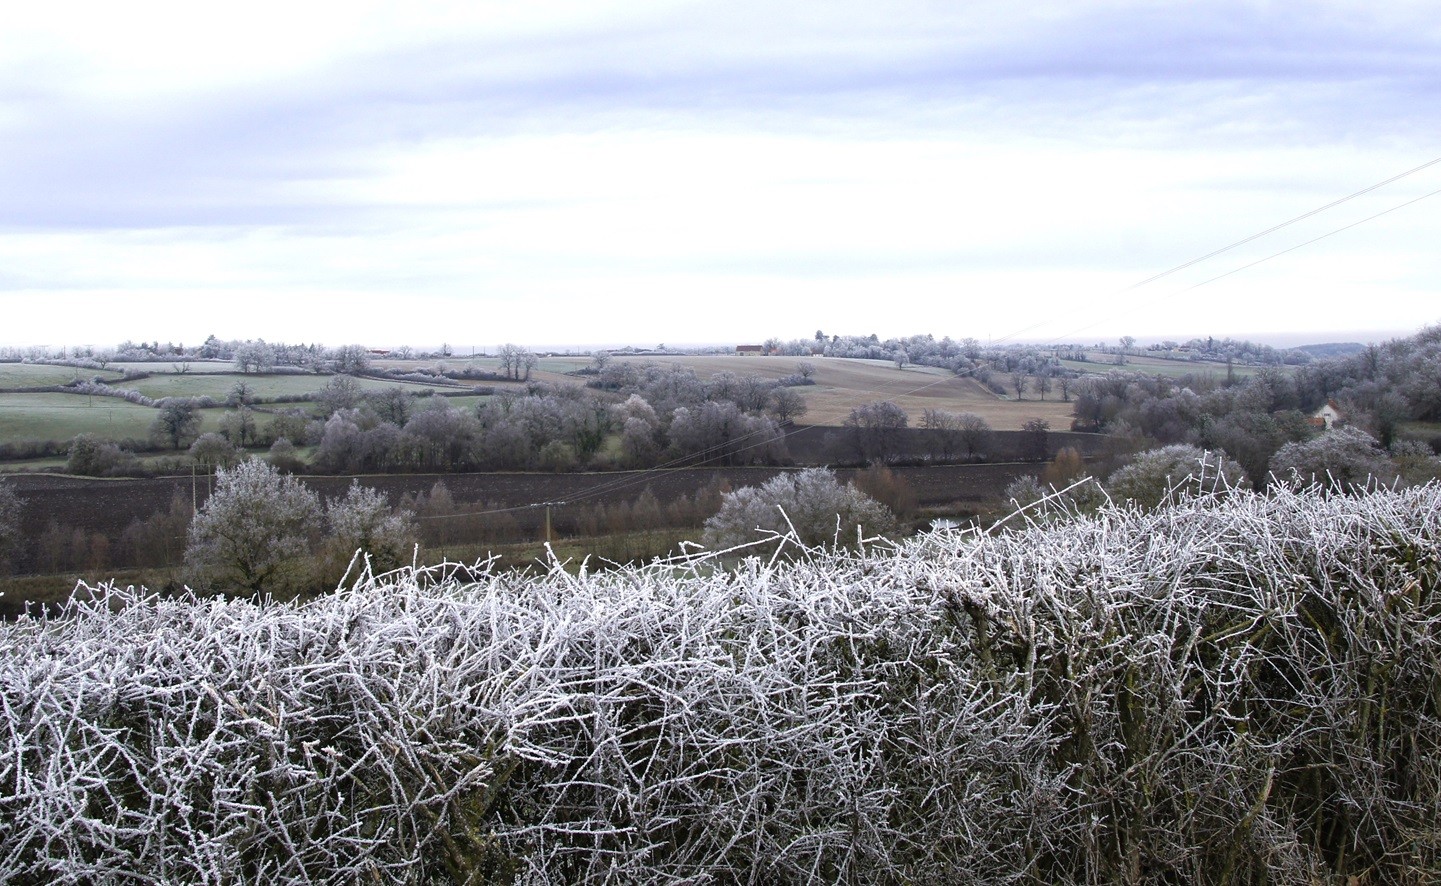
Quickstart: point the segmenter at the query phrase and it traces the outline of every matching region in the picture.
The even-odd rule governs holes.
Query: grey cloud
[[[359,55],[303,78],[161,104],[111,107],[46,88],[29,73],[9,71],[2,99],[20,123],[0,126],[0,228],[341,223],[373,208],[298,198],[293,183],[368,175],[374,151],[448,137],[677,126],[867,132],[885,135],[1032,134],[1061,138],[1150,140],[1163,145],[1374,138],[1429,139],[1434,123],[1424,111],[1436,92],[1441,54],[1432,27],[1405,28],[1356,13],[1295,14],[1274,6],[1166,3],[1078,11],[1071,5],[1029,7],[1019,14],[996,5],[951,14],[917,15],[915,6],[871,7],[836,5],[832,16],[781,22],[759,5],[752,25],[741,16],[662,19],[502,42],[468,35],[399,51]]]

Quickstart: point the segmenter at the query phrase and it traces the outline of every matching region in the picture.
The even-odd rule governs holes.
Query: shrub
[[[1441,874],[1434,815],[1441,801],[1441,732],[1434,686],[1441,669],[1441,488],[1347,496],[1235,493],[1152,510],[1106,509],[1091,518],[994,534],[934,532],[886,553],[819,552],[802,562],[717,571],[708,559],[582,575],[558,565],[536,578],[448,568],[393,575],[302,605],[270,601],[165,599],[107,586],[85,588],[62,614],[0,624],[0,880],[122,882],[140,871],[161,882],[894,883],[1429,883]]]
[[[895,518],[891,511],[853,486],[840,484],[833,473],[825,469],[811,468],[799,472],[780,474],[758,487],[744,487],[723,495],[720,511],[704,523],[703,544],[713,549],[724,549],[769,540],[764,548],[772,551],[783,548],[788,537],[792,552],[815,546],[857,547],[862,537],[876,537],[895,530]]]
[[[243,454],[225,437],[212,431],[199,436],[189,447],[188,454],[194,463],[208,468],[215,467],[232,467],[241,460]]]
[[[1132,500],[1145,507],[1155,507],[1164,502],[1177,500],[1184,495],[1229,491],[1249,485],[1241,466],[1221,453],[1203,450],[1193,446],[1177,444],[1143,452],[1135,456],[1130,464],[1116,471],[1106,483],[1110,493],[1119,500]]]
[[[918,506],[917,496],[910,483],[883,464],[875,464],[866,470],[857,474],[852,482],[857,490],[882,504],[898,517],[908,517],[914,514]]]
[[[327,585],[339,582],[355,556],[359,558],[360,568],[350,570],[350,583],[363,581],[367,575],[385,573],[412,562],[417,535],[413,514],[407,510],[391,508],[384,495],[372,488],[360,486],[357,480],[353,482],[344,496],[327,504],[325,518],[330,533],[326,543],[327,559],[324,578]]]
[[[90,434],[81,434],[72,439],[67,460],[66,472],[73,474],[98,477],[111,475],[118,472],[133,460],[133,456],[113,443],[101,440]]]
[[[293,443],[287,437],[279,437],[270,447],[267,458],[269,462],[277,471],[287,474],[301,473],[305,466],[304,462]]]
[[[192,521],[184,559],[191,585],[216,591],[287,596],[310,589],[314,576],[310,556],[316,544],[321,515],[319,498],[295,479],[258,460],[246,460],[233,468],[217,470],[215,490]]]
[[[1270,473],[1281,481],[1299,487],[1317,484],[1329,489],[1343,491],[1359,488],[1371,482],[1387,484],[1395,480],[1397,473],[1374,438],[1358,428],[1348,427],[1328,431],[1310,440],[1289,443],[1281,447],[1270,460]]]

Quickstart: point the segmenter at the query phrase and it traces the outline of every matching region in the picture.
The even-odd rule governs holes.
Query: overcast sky
[[[403,4],[385,2],[49,3],[7,6],[0,52],[0,343],[61,344],[255,337],[290,342],[551,346],[755,341],[826,333],[1048,339],[1296,334],[1321,340],[1399,335],[1441,320],[1441,194],[1441,163],[1149,284],[1151,277],[1441,156],[1441,6],[1431,2],[1135,2],[1131,0],[723,2],[478,2]]]

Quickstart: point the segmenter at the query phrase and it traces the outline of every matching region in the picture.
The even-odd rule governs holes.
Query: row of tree
[[[190,523],[185,552],[186,584],[197,589],[283,596],[334,587],[343,580],[355,580],[368,571],[378,575],[410,562],[417,536],[411,512],[393,510],[381,493],[353,482],[345,496],[326,502],[293,477],[285,475],[261,460],[249,459],[217,473],[216,488]]]
[[[1038,477],[1022,476],[1007,487],[1005,497],[1023,506],[1046,499],[1063,506],[1056,513],[1097,510],[1105,501],[1128,502],[1148,509],[1179,501],[1184,495],[1225,494],[1254,487],[1242,465],[1222,450],[1209,450],[1187,444],[1173,444],[1136,453],[1107,475],[1106,465],[1086,464],[1074,449],[1063,449]],[[1358,428],[1334,429],[1306,440],[1287,442],[1268,461],[1267,482],[1298,490],[1352,494],[1376,487],[1415,486],[1441,479],[1441,458],[1415,445],[1388,453],[1373,437]]]
[[[1370,347],[1356,355],[1316,360],[1291,370],[1267,366],[1247,378],[1228,382],[1205,374],[1178,378],[1121,371],[1086,378],[1075,383],[1074,426],[1076,430],[1104,432],[1132,440],[1134,449],[1181,443],[1224,451],[1237,460],[1255,487],[1264,488],[1273,469],[1272,458],[1285,444],[1306,442],[1319,432],[1312,414],[1330,400],[1339,407],[1345,422],[1368,433],[1382,449],[1404,456],[1418,441],[1413,433],[1409,444],[1401,432],[1408,422],[1441,422],[1441,329],[1424,329],[1419,335]],[[1433,451],[1441,450],[1441,437],[1421,438]]]
[[[571,470],[582,467],[649,467],[664,461],[696,461],[727,465],[781,463],[787,458],[782,426],[804,412],[804,404],[792,389],[775,381],[723,373],[703,381],[688,367],[637,367],[620,362],[597,387],[613,392],[603,397],[577,385],[530,384],[523,392],[499,392],[472,411],[458,408],[435,396],[418,402],[399,391],[322,397],[322,412],[328,413],[316,443],[314,466],[323,471]]]

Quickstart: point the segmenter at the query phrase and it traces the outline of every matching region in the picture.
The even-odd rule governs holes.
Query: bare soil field
[[[445,484],[456,504],[515,508],[542,502],[566,502],[553,510],[557,521],[572,516],[567,510],[598,503],[633,502],[648,489],[663,505],[689,495],[719,479],[733,488],[761,484],[785,468],[698,468],[591,474],[493,473],[420,475],[372,475],[358,478],[359,482],[382,491],[395,503],[403,494],[429,493],[437,481]],[[143,519],[168,508],[173,497],[203,505],[208,493],[206,478],[174,477],[138,479],[89,479],[47,474],[17,475],[7,481],[23,501],[22,532],[28,537],[37,537],[51,519],[62,525],[117,537],[134,518]],[[1006,485],[1021,473],[1037,473],[1039,465],[1014,463],[893,468],[894,472],[912,485],[922,508],[972,510],[999,499]],[[354,478],[342,476],[302,477],[305,484],[326,498],[342,496]],[[522,525],[542,525],[543,508],[527,508],[508,515]],[[846,480],[856,472],[842,468],[835,473]]]

